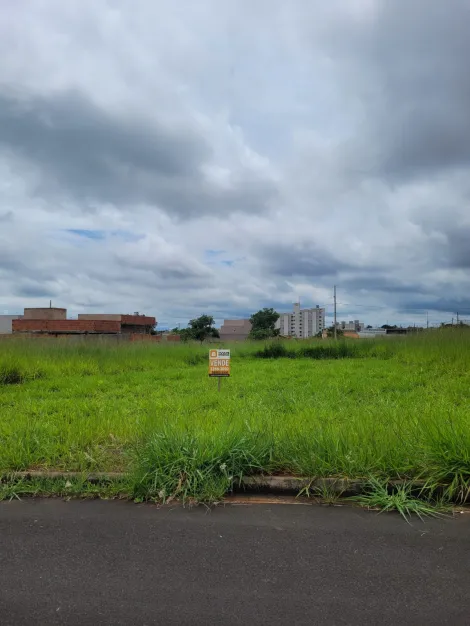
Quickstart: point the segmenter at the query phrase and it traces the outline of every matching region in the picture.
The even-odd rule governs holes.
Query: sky
[[[53,305],[67,308],[71,316],[84,312],[140,312],[156,316],[162,326],[173,326],[205,313],[222,319],[246,317],[265,305],[289,312],[295,300],[305,307],[324,305],[331,320],[334,284],[338,294],[338,319],[359,319],[367,323],[432,324],[470,316],[470,36],[470,0],[431,1],[427,0],[176,0],[33,0],[2,4],[0,24],[0,313],[21,313],[23,307]]]

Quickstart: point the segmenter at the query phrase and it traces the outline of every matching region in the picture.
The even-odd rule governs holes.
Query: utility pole
[[[458,326],[459,323],[459,314],[457,311],[456,316],[456,322]]]
[[[336,284],[334,287],[334,338],[336,341],[337,337],[337,312],[336,293]]]
[[[429,319],[428,310],[426,313],[426,327],[428,330],[429,326]]]

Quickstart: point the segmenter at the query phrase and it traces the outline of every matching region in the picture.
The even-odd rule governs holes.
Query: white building
[[[293,303],[293,313],[282,313],[275,326],[280,330],[280,336],[292,336],[298,338],[306,338],[314,336],[325,328],[325,309],[318,306],[308,309],[300,309],[300,303]]]
[[[355,321],[345,321],[337,322],[336,325],[337,329],[341,330],[352,331],[358,332],[364,330],[365,325],[364,324],[358,320],[353,320]]]
[[[20,315],[0,315],[0,334],[12,334],[12,321],[17,319],[21,319],[23,317]]]
[[[360,338],[367,338],[386,337],[387,333],[386,329],[378,328],[373,328],[369,329],[364,329],[362,330],[358,333]]]

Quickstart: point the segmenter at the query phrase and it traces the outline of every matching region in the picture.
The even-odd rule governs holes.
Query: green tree
[[[249,337],[253,339],[266,339],[280,335],[279,334],[279,329],[275,329],[275,325],[280,316],[273,308],[266,308],[266,307],[251,315],[250,320],[252,327]]]
[[[255,329],[257,330],[252,329],[250,332],[249,337],[252,339],[259,340],[268,339],[278,335],[279,331],[275,329],[274,330],[274,331],[270,329]]]
[[[188,328],[180,330],[180,335],[183,340],[196,340],[202,343],[208,338],[212,337],[216,338],[220,337],[218,329],[214,327],[214,317],[204,314],[199,317],[191,320],[190,320]]]
[[[332,327],[327,328],[327,337],[330,338],[334,338],[335,335],[334,330],[334,325],[330,326]],[[343,336],[343,334],[344,334],[342,329],[337,328],[336,332],[336,336],[339,337]]]

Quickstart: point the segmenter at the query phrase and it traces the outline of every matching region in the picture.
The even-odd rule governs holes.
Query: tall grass
[[[138,498],[155,498],[165,502],[177,497],[208,501],[219,499],[246,475],[261,472],[270,465],[272,450],[272,442],[261,433],[255,434],[251,432],[245,434],[230,431],[203,433],[196,434],[173,427],[167,427],[161,432],[153,435],[138,452],[138,460],[134,483],[134,496]]]
[[[72,344],[59,340],[0,340],[0,471],[45,468],[76,470],[127,470],[133,474],[135,497],[208,497],[209,492],[216,498],[242,475],[257,472],[285,472],[312,476],[329,476],[426,479],[431,490],[445,487],[447,497],[465,499],[470,485],[470,335],[453,329],[377,340],[307,341],[284,341],[232,344],[232,378],[222,381],[220,393],[214,380],[207,378],[207,345],[109,345],[103,342]]]
[[[449,511],[449,507],[443,504],[443,500],[434,501],[429,498],[418,498],[414,494],[415,489],[411,483],[404,483],[398,486],[390,487],[386,482],[371,478],[366,485],[364,494],[349,499],[369,508],[377,509],[381,512],[397,511],[407,522],[413,515],[417,515],[422,521],[424,517],[438,517]]]

